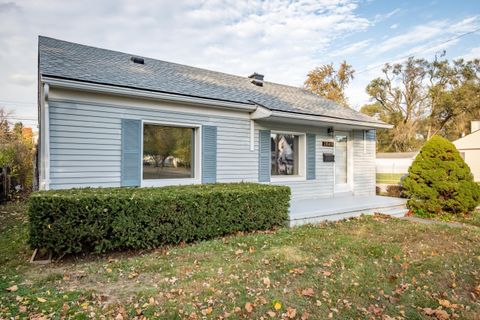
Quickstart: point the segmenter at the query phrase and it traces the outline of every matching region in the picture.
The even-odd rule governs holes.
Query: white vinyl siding
[[[78,187],[119,187],[121,176],[121,119],[133,119],[172,123],[179,123],[217,126],[217,182],[225,182],[258,181],[258,138],[260,129],[292,132],[311,133],[316,135],[315,148],[316,156],[315,169],[316,176],[315,180],[286,181],[270,182],[274,184],[287,185],[292,188],[292,197],[296,199],[334,197],[334,163],[323,162],[323,153],[333,153],[333,147],[322,147],[322,141],[333,141],[333,137],[329,136],[326,127],[310,127],[298,125],[278,124],[256,121],[254,125],[254,147],[251,151],[251,135],[250,120],[245,115],[239,116],[213,111],[206,113],[204,109],[195,114],[195,108],[175,108],[170,104],[158,103],[159,108],[144,105],[140,102],[134,106],[124,106],[112,104],[60,100],[50,99],[50,189],[60,189]],[[353,141],[353,194],[358,195],[373,195],[375,191],[375,131],[368,131],[366,146],[363,141],[363,130],[352,130],[351,134]]]
[[[157,111],[150,108],[137,108],[97,105],[90,103],[76,103],[60,101],[50,101],[50,120],[51,180],[50,185],[51,189],[57,189],[77,187],[120,187],[121,127],[121,118],[166,122],[196,124],[200,125],[207,124],[218,126],[217,174],[217,182],[257,181],[257,151],[250,151],[250,120],[223,116],[209,116],[170,111]]]
[[[376,142],[375,131],[369,129],[366,133],[366,140],[364,143],[364,130],[353,130],[353,153],[354,163],[353,186],[355,195],[375,195],[376,174],[375,163]]]

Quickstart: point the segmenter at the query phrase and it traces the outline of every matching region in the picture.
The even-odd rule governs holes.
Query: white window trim
[[[299,148],[298,152],[299,162],[298,175],[272,175],[270,171],[270,178],[271,182],[279,182],[302,181],[306,181],[306,133],[304,132],[295,132],[279,130],[271,130],[270,134],[286,134],[295,135],[299,136]],[[270,167],[271,169],[271,162]]]
[[[156,121],[154,120],[146,120],[142,119],[141,149],[141,162],[140,166],[141,170],[141,187],[149,187],[166,186],[175,185],[196,184],[200,184],[202,175],[201,168],[201,153],[202,147],[201,143],[202,139],[202,126],[198,124],[171,122]],[[145,124],[159,125],[176,127],[180,127],[191,128],[195,129],[194,152],[194,178],[170,179],[143,179],[143,164],[144,128]]]

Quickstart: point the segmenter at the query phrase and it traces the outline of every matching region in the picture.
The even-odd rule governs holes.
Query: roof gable
[[[480,130],[478,130],[474,132],[453,142],[457,149],[480,149]]]
[[[254,86],[249,78],[148,58],[144,58],[144,64],[134,63],[131,59],[134,55],[73,43],[41,36],[39,40],[39,73],[43,76],[47,76],[103,84],[190,96],[251,104],[257,104],[272,110],[338,118],[381,124],[381,121],[313,94],[301,88],[264,81],[263,86]]]

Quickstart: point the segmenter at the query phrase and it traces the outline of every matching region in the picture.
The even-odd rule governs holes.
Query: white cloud
[[[374,20],[375,23],[381,22],[386,20],[399,13],[402,10],[399,8],[397,8],[385,14],[379,14],[375,15]]]
[[[400,24],[392,24],[390,27],[390,29],[397,29],[399,25]]]
[[[467,60],[480,59],[480,47],[474,47],[464,54],[462,55],[457,56],[455,59],[464,58],[462,59]]]
[[[334,51],[330,52],[328,55],[332,57],[343,57],[340,59],[347,59],[347,57],[364,49],[370,45],[371,45],[372,41],[372,39],[365,39],[367,40],[362,40],[346,46]]]
[[[405,33],[391,37],[384,41],[379,43],[375,46],[370,48],[369,53],[376,55],[382,54],[389,51],[395,50],[398,52],[400,49],[402,54],[414,51],[404,48],[409,48],[420,43],[424,46],[427,41],[436,40],[433,42],[438,43],[445,39],[445,36],[454,36],[463,33],[472,31],[476,29],[480,26],[479,16],[474,16],[472,17],[468,17],[460,21],[440,20],[432,21],[425,24],[415,26]]]
[[[39,34],[75,42],[186,64],[247,76],[254,71],[265,73],[266,80],[301,86],[308,71],[315,66],[327,62],[317,58],[325,56],[331,43],[337,39],[368,28],[372,23],[356,14],[357,0],[304,0],[289,2],[279,0],[265,1],[228,1],[224,0],[140,2],[132,0],[110,1],[87,0],[81,1],[45,1],[26,0],[0,4],[0,84],[2,88],[0,99],[29,101],[33,105],[36,100],[36,87],[35,83],[37,68],[37,38]],[[32,106],[15,108],[17,114],[36,114]]]

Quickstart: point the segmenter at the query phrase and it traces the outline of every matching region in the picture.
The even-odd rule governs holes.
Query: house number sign
[[[334,142],[332,141],[322,141],[322,146],[325,147],[334,147]]]

